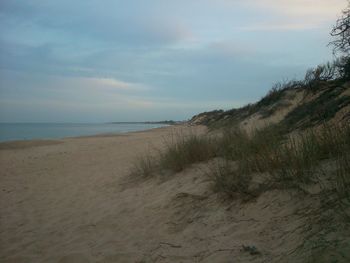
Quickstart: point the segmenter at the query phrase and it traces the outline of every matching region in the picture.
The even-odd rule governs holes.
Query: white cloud
[[[235,57],[240,56],[251,55],[255,53],[257,49],[250,44],[248,43],[243,43],[239,41],[221,40],[223,41],[217,41],[209,44],[208,46],[209,50],[213,50],[213,51],[217,52],[218,55],[222,55],[226,57]]]
[[[243,101],[233,100],[222,100],[218,101],[206,100],[202,100],[198,101],[194,100],[185,101],[168,98],[161,98],[157,99],[153,98],[147,98],[143,99],[137,98],[133,98],[128,101],[130,105],[152,109],[156,109],[161,110],[168,109],[177,110],[182,109],[191,110],[204,111],[218,109],[224,109],[226,110],[241,106],[248,102]]]
[[[245,30],[291,30],[297,30],[312,29],[320,27],[327,23],[335,21],[343,9],[345,9],[347,5],[347,0],[246,0],[241,2],[237,0],[222,0],[220,1],[226,5],[231,6],[231,8],[235,8],[239,5],[254,11],[259,15],[262,15],[261,22],[252,24],[239,28]]]
[[[142,88],[144,87],[139,84],[132,83],[126,82],[112,78],[79,78],[79,80],[86,82],[90,82],[90,84],[91,84],[102,87],[112,87],[116,89],[125,90],[135,90],[144,89]]]
[[[278,22],[272,23],[274,22],[265,23],[253,24],[241,27],[239,27],[240,30],[247,31],[281,31],[292,30],[290,31],[299,30],[306,30],[319,28],[321,26],[319,23],[315,22],[314,23],[305,21],[304,23],[296,21],[295,23],[286,21],[287,22]]]
[[[116,92],[120,91],[129,92],[133,92],[144,91],[149,90],[149,87],[140,83],[128,82],[120,80],[114,78],[82,77],[58,77],[57,80],[61,85],[61,86],[70,87],[74,89],[80,89],[83,91],[91,90]]]
[[[331,19],[343,9],[346,7],[346,0],[284,0],[259,0],[257,1],[248,1],[252,4],[260,8],[264,8],[272,10],[276,13],[295,17],[306,16],[311,16],[318,17],[321,19]]]

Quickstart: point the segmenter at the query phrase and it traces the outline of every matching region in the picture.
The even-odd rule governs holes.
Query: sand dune
[[[254,201],[249,203],[233,202],[229,203],[212,193],[202,171],[207,168],[205,164],[199,164],[175,176],[153,178],[137,182],[128,174],[133,161],[139,154],[162,147],[165,138],[178,131],[203,133],[206,129],[202,126],[191,127],[175,126],[143,132],[138,132],[121,135],[64,139],[55,143],[26,143],[12,143],[0,149],[1,183],[0,200],[1,207],[0,230],[0,262],[30,263],[51,262],[63,263],[96,262],[104,263],[125,262],[299,262],[300,257],[305,255],[296,254],[295,250],[302,244],[302,234],[306,219],[300,216],[301,211],[309,210],[315,206],[315,200],[276,190],[267,192]]]

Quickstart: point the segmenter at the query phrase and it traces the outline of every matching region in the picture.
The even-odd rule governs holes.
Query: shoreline
[[[3,145],[7,145],[19,143],[28,144],[32,144],[35,142],[52,142],[61,141],[69,139],[79,139],[83,138],[100,137],[105,137],[124,136],[129,134],[136,133],[150,131],[176,126],[187,126],[186,122],[181,124],[164,124],[164,126],[146,129],[144,130],[129,131],[111,132],[103,133],[99,133],[88,135],[67,136],[65,137],[55,137],[51,138],[49,137],[25,139],[13,140],[0,141],[0,151],[3,147]]]
[[[242,198],[228,199],[214,189],[209,174],[220,159],[194,163],[173,175],[166,170],[147,177],[135,172],[135,165],[139,165],[141,160],[157,161],[155,157],[169,147],[168,143],[180,136],[207,134],[208,130],[205,126],[178,125],[128,133],[122,135],[77,137],[54,141],[28,141],[27,145],[11,143],[11,149],[0,151],[0,208],[4,216],[0,216],[0,262],[56,263],[175,262],[229,262],[236,258],[243,262],[261,261],[280,262],[289,257],[286,252],[296,250],[305,239],[304,226],[308,224],[310,211],[324,213],[317,197],[301,194],[299,189],[272,188],[247,201]],[[263,174],[257,174],[251,180],[252,192],[266,178]],[[306,249],[293,255],[293,262],[299,262],[308,256]],[[259,253],[253,255],[243,247],[254,247]]]
[[[125,182],[130,181],[130,170],[137,157],[163,147],[165,139],[176,132],[185,131],[204,132],[205,128],[201,126],[192,127],[180,125],[164,127],[143,131],[131,132],[121,135],[80,137],[68,138],[61,140],[13,142],[7,143],[9,148],[0,150],[0,182],[1,186],[0,197],[0,208],[4,216],[0,217],[0,238],[3,244],[0,253],[0,262],[34,262],[38,263],[49,262],[136,262],[131,260],[140,255],[129,255],[125,261],[125,256],[113,254],[126,251],[149,250],[149,245],[138,244],[139,234],[144,228],[144,221],[137,222],[144,217],[162,220],[162,215],[154,215],[152,209],[146,211],[142,208],[145,204],[154,202],[147,195],[153,191],[145,190],[145,197],[138,194],[137,185],[133,184],[132,189],[127,190]],[[154,233],[150,230],[142,240],[165,240],[167,233]],[[128,203],[136,197],[137,205]],[[97,243],[95,247],[91,248],[91,242]],[[150,227],[156,222],[152,220]],[[122,233],[124,228],[128,233]]]
[[[166,241],[172,236],[166,231],[154,232],[159,220],[165,224],[166,219],[160,208],[159,212],[148,206],[154,202],[167,200],[165,192],[154,197],[150,186],[134,183],[124,184],[130,180],[130,170],[138,156],[150,153],[163,148],[165,139],[175,133],[184,131],[202,133],[207,130],[202,126],[191,127],[180,125],[127,133],[127,135],[81,137],[69,138],[58,141],[45,141],[41,144],[37,141],[27,141],[28,147],[24,147],[18,143],[10,143],[12,149],[0,150],[0,182],[1,186],[0,197],[0,207],[3,215],[0,219],[0,229],[2,244],[0,255],[0,262],[34,262],[38,263],[49,262],[55,263],[100,262],[110,263],[119,262],[134,262],[143,255],[130,251],[150,251],[156,242]]]

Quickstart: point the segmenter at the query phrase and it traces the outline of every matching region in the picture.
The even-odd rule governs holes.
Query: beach
[[[163,201],[164,190],[156,194],[147,183],[143,188],[137,188],[130,178],[130,169],[137,156],[161,147],[166,138],[175,132],[186,130],[201,132],[205,129],[200,127],[171,126],[140,132],[134,132],[125,134],[82,137],[57,140],[9,142],[0,144],[0,183],[1,187],[0,196],[1,207],[0,230],[0,262],[133,262],[144,257],[152,247],[162,242],[170,242],[169,237],[161,231],[166,225],[165,215],[155,213]]]
[[[177,134],[204,134],[208,129],[204,126],[176,125],[145,131],[114,135],[105,135],[54,140],[12,142],[0,144],[0,205],[1,209],[0,226],[0,261],[4,263],[66,263],[169,262],[296,262],[309,257],[310,250],[295,253],[304,243],[303,233],[309,219],[302,215],[318,208],[319,202],[317,198],[311,197],[307,198],[299,192],[274,189],[262,193],[254,201],[228,200],[213,192],[207,176],[208,163],[197,163],[176,174],[161,173],[145,179],[130,173],[137,158],[145,154],[156,154]]]
[[[330,263],[350,263],[350,1],[338,0],[160,1],[77,1],[2,1],[0,11],[1,26],[0,59],[0,263]]]

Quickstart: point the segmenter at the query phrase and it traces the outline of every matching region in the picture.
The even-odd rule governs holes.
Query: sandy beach
[[[205,132],[205,126],[186,127],[182,126],[171,126],[147,131],[118,135],[72,138],[55,141],[34,141],[5,143],[0,145],[1,186],[0,197],[1,207],[0,230],[0,261],[6,263],[37,263],[44,262],[71,263],[102,262],[106,263],[123,262],[279,262],[300,245],[302,228],[304,220],[298,213],[316,204],[312,199],[306,199],[278,191],[270,191],[263,194],[257,201],[246,204],[240,202],[226,203],[213,194],[203,173],[204,164],[198,164],[174,176],[136,180],[130,176],[130,169],[135,159],[141,154],[161,149],[165,139],[177,132]],[[241,249],[243,245],[255,245],[259,251],[259,255],[253,255]],[[294,256],[290,262],[298,262],[298,257]]]
[[[55,141],[28,141],[4,143],[0,144],[1,189],[0,194],[1,209],[0,230],[1,247],[0,262],[125,262],[133,262],[147,253],[157,244],[171,240],[162,230],[166,225],[165,215],[156,214],[156,210],[162,206],[164,191],[156,194],[147,184],[141,188],[132,188],[128,180],[130,168],[137,156],[160,146],[169,135],[186,127],[170,127],[126,134],[72,138]],[[190,130],[203,130],[202,126]]]

